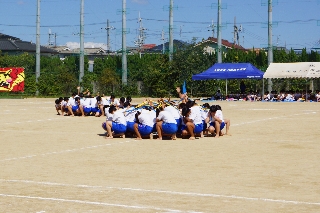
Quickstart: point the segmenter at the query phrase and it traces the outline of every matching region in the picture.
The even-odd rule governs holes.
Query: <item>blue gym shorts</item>
[[[152,127],[145,125],[139,124],[138,126],[138,130],[142,136],[148,135],[152,133],[153,127]]]
[[[171,123],[163,123],[162,125],[162,129],[165,134],[174,134],[176,133],[178,129],[177,124]]]
[[[114,122],[112,122],[112,132],[113,130],[115,134],[119,134],[127,132],[126,131],[126,127],[125,125]]]

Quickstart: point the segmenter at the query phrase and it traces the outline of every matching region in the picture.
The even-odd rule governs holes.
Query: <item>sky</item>
[[[295,49],[320,47],[320,0],[273,0],[273,45]],[[234,18],[239,29],[242,25],[242,30],[239,34],[239,44],[246,48],[259,48],[266,47],[268,43],[268,11],[267,0],[222,0],[222,38],[233,43]],[[79,47],[80,37],[80,10],[81,0],[41,0],[40,9],[41,45],[49,45],[49,33],[56,34],[56,44],[60,46],[66,45],[72,48]],[[173,18],[174,22],[174,39],[190,42],[194,39],[200,41],[213,35],[217,37],[216,30],[217,22],[218,0],[174,0]],[[117,50],[121,48],[122,10],[122,0],[85,0],[84,19],[85,47],[106,47],[107,40],[106,23],[108,19],[114,29],[110,31],[111,50]],[[140,13],[146,36],[145,44],[162,44],[161,35],[163,30],[165,34],[165,41],[168,41],[169,17],[169,10],[170,0],[126,0],[127,8],[127,46],[134,46],[137,39],[139,26],[138,19]],[[37,0],[0,0],[0,33],[17,37],[25,41],[36,42],[36,22]],[[51,42],[55,41],[54,36],[51,34]],[[211,26],[213,21],[215,27],[213,32]]]

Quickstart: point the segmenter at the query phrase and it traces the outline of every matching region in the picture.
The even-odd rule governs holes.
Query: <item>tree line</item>
[[[89,72],[89,62],[87,57],[85,57],[84,76],[81,83],[81,87],[97,93],[109,95],[112,93],[118,96],[132,95],[133,96],[166,97],[171,96],[176,97],[176,87],[181,86],[185,80],[188,93],[194,96],[212,96],[219,89],[224,90],[226,82],[221,80],[191,81],[192,75],[200,73],[212,66],[216,61],[216,55],[205,52],[203,46],[193,44],[177,46],[176,45],[172,61],[169,61],[168,54],[148,53],[143,54],[141,58],[136,54],[127,56],[128,66],[128,84],[123,86],[121,82],[122,70],[121,55],[109,55],[102,58],[96,58],[94,61],[94,68],[93,72]],[[32,96],[35,95],[38,89],[40,96],[66,96],[74,92],[79,84],[79,56],[70,56],[61,61],[59,57],[53,56],[51,57],[41,56],[41,75],[36,83],[35,68],[36,64],[35,55],[26,53],[19,55],[0,54],[0,67],[25,67],[25,90],[24,94]],[[234,63],[251,63],[264,72],[268,66],[267,52],[263,50],[256,52],[254,49],[246,51],[235,49],[231,49],[223,52],[223,62]],[[306,49],[302,50],[301,54],[297,54],[291,49],[287,54],[285,50],[275,50],[273,52],[275,63],[305,62],[320,62],[320,55],[314,51],[308,53]],[[285,90],[303,90],[310,83],[304,79],[273,79],[273,89],[278,91]],[[263,81],[259,80],[244,80],[248,91],[261,91]],[[239,93],[240,80],[228,80],[228,90],[231,93]],[[319,89],[319,80],[315,79],[314,84],[316,89]]]

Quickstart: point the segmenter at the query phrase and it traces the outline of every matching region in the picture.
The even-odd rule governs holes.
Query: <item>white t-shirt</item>
[[[141,113],[138,117],[139,123],[144,124],[142,125],[146,125],[152,127],[153,127],[154,124],[153,121],[152,117],[148,116],[150,115],[146,113]]]
[[[64,108],[65,107],[71,106],[71,103],[68,101],[64,101],[63,104]]]
[[[189,117],[193,122],[195,125],[203,123],[202,122],[201,114],[201,110],[200,106],[195,106],[191,107],[191,112],[189,116]]]
[[[91,98],[90,107],[93,108],[98,107],[98,103],[97,102],[96,97],[92,97],[94,98]]]
[[[125,113],[124,114],[127,122],[135,122],[135,118],[136,110],[133,109],[135,109],[134,107],[130,107],[130,108],[124,110]]]
[[[110,105],[110,103],[109,98],[101,97],[101,101],[103,105]]]
[[[161,111],[158,116],[157,119],[160,120],[161,120],[166,123],[172,123],[176,124],[176,120],[175,120],[170,112],[166,111]]]
[[[219,118],[221,121],[222,119],[222,123],[223,121],[224,123],[223,114],[221,110],[217,110],[215,116]]]
[[[107,122],[108,121],[112,121],[113,119],[113,114],[109,113],[109,108],[111,107],[107,107],[106,109],[105,107],[105,113]]]
[[[81,104],[85,107],[90,107],[91,103],[91,98],[83,98],[85,99],[81,99]]]
[[[75,99],[72,97],[69,98],[69,102],[73,107],[75,104]]]
[[[175,120],[179,119],[180,117],[180,115],[179,110],[172,106],[166,106],[164,109],[164,111],[166,111],[170,112]]]
[[[112,121],[126,126],[127,124],[125,117],[122,111],[118,110],[114,112],[113,115]]]
[[[114,101],[113,101],[110,99],[109,98],[110,105],[119,106],[120,104],[118,99],[114,99]]]

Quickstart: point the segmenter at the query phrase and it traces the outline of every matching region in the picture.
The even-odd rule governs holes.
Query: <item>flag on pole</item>
[[[182,94],[186,94],[187,92],[186,85],[186,81],[184,81],[182,88]]]

